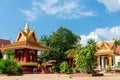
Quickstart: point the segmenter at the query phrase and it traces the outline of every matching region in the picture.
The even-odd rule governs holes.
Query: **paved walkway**
[[[61,74],[25,74],[22,76],[0,76],[0,80],[120,80],[120,74],[105,74],[104,76],[100,77],[74,77],[70,78],[69,75]]]

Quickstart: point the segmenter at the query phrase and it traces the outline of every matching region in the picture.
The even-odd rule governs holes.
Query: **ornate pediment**
[[[114,46],[114,41],[102,41],[97,44],[100,50],[112,50]]]
[[[24,30],[25,31],[20,30],[17,38],[15,42],[19,42],[23,41],[30,42],[37,43],[37,41],[34,31],[30,31],[30,29],[28,24],[27,22]]]
[[[113,41],[102,41],[98,43],[97,44],[97,45],[99,48],[97,52],[96,51],[96,55],[110,55],[114,53],[115,46],[115,42]]]

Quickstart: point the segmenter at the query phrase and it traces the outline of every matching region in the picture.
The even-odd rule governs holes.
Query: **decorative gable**
[[[32,42],[36,43],[37,41],[34,31],[31,31],[28,35],[28,40],[30,40]]]
[[[107,42],[103,41],[101,42],[100,42],[97,44],[100,50],[112,50],[114,46],[114,41],[109,41]]]
[[[34,31],[30,31],[28,23],[27,22],[24,30],[20,30],[17,38],[16,39],[16,40],[13,44],[5,46],[1,48],[0,49],[10,50],[13,49],[24,49],[24,48],[38,50],[48,50],[51,48],[43,46],[37,42],[37,41]]]
[[[115,42],[113,41],[102,41],[100,42],[96,45],[100,48],[99,49],[96,53],[96,55],[104,55],[113,54],[114,52],[115,46]]]
[[[34,31],[30,31],[28,24],[27,22],[24,30],[25,31],[20,30],[20,31],[17,38],[15,42],[19,42],[23,41],[30,42],[37,43],[37,41]]]

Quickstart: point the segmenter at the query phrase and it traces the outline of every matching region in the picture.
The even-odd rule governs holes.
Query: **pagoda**
[[[36,36],[34,30],[30,31],[30,29],[28,24],[27,22],[24,30],[20,30],[18,34],[18,37],[17,37],[15,42],[12,44],[5,46],[4,46],[0,49],[9,50],[14,50],[15,52],[15,61],[21,64],[23,69],[23,72],[26,73],[32,73],[36,71],[37,73],[38,69],[38,64],[39,66],[38,61],[38,54],[37,56],[38,51],[45,51],[50,49],[49,47],[45,47],[38,43],[37,38],[36,40]]]

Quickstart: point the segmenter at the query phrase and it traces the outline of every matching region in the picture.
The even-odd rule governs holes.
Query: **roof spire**
[[[29,33],[30,31],[29,27],[28,22],[26,22],[26,26],[25,27],[24,32]]]

